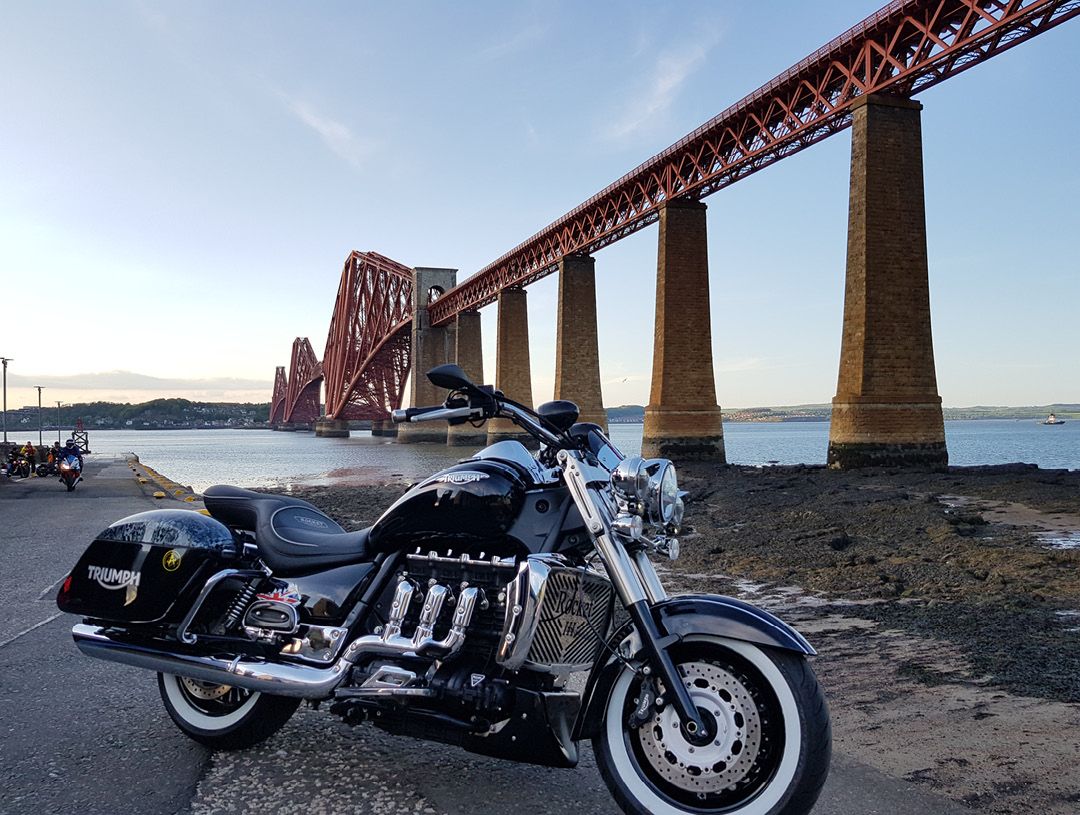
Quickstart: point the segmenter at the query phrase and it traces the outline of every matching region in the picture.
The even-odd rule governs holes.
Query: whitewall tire
[[[811,810],[827,774],[831,751],[831,732],[825,699],[804,656],[719,637],[702,635],[687,638],[670,650],[692,698],[716,736],[704,746],[685,740],[672,706],[663,706],[636,730],[627,727],[628,716],[639,698],[643,679],[628,667],[621,671],[609,689],[602,728],[593,743],[599,768],[614,797],[627,815],[710,815],[803,815]]]
[[[191,738],[213,749],[241,749],[251,746],[268,738],[285,724],[299,705],[300,700],[248,691],[225,685],[216,685],[167,674],[158,673],[159,690],[167,712],[178,727]]]

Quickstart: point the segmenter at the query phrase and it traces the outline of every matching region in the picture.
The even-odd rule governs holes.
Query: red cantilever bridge
[[[426,304],[426,321],[431,327],[446,326],[463,314],[497,301],[508,289],[520,289],[559,269],[568,259],[587,255],[657,221],[668,205],[693,203],[785,157],[852,126],[860,106],[873,99],[908,99],[915,94],[1021,43],[1080,14],[1080,0],[896,0],[864,20],[636,168],[455,287]],[[400,405],[415,349],[409,344],[414,312],[414,270],[373,252],[352,252],[345,261],[322,362],[317,360],[307,339],[296,339],[288,375],[277,369],[271,421],[304,424],[319,418],[319,384],[325,382],[325,416],[330,419],[384,419]],[[654,403],[659,372],[654,363]],[[660,349],[660,314],[658,309],[657,344]]]
[[[325,417],[336,420],[382,420],[388,418],[390,411],[401,406],[405,384],[410,368],[410,331],[413,315],[413,270],[377,253],[353,251],[345,260],[322,362],[317,359],[308,338],[294,339],[290,368],[287,376],[283,367],[277,368],[270,420],[272,424],[310,424],[320,418],[320,388],[326,383]]]

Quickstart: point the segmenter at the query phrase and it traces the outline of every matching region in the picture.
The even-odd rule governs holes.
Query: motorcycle
[[[811,811],[828,771],[832,738],[826,703],[807,659],[816,652],[800,634],[771,614],[728,596],[667,594],[649,557],[676,558],[685,498],[670,460],[624,457],[596,424],[580,423],[573,402],[551,401],[532,411],[489,386],[474,385],[456,364],[431,369],[428,380],[451,393],[442,405],[394,411],[394,422],[510,420],[541,444],[535,457],[518,441],[502,440],[412,486],[369,528],[349,533],[316,507],[296,498],[215,485],[203,493],[208,515],[182,510],[155,510],[120,519],[97,537],[59,588],[58,607],[83,618],[72,633],[83,654],[155,671],[163,705],[181,732],[213,749],[252,747],[279,730],[304,700],[354,725],[365,722],[389,732],[458,745],[474,753],[554,767],[575,767],[581,742],[591,739],[598,767],[615,800],[626,813],[792,815]]]
[[[32,466],[28,458],[24,455],[20,454],[13,463],[8,474],[24,478],[29,478],[33,471]]]
[[[37,465],[35,472],[38,477],[47,477],[60,474],[56,462],[50,459]]]
[[[78,483],[82,480],[81,472],[82,466],[77,456],[72,455],[68,455],[64,457],[59,466],[59,474],[61,482],[65,485],[68,492],[73,491]]]

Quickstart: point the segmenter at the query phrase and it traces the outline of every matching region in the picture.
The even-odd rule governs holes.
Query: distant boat
[[[1066,421],[1057,419],[1054,413],[1050,413],[1047,418],[1047,419],[1042,422],[1043,425],[1063,425]]]

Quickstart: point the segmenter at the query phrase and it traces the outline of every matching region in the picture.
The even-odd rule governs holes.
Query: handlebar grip
[[[436,411],[440,411],[444,409],[442,406],[433,406],[431,407],[424,407],[401,409],[394,410],[391,417],[392,421],[396,424],[405,423],[411,421],[414,417],[429,413]]]

